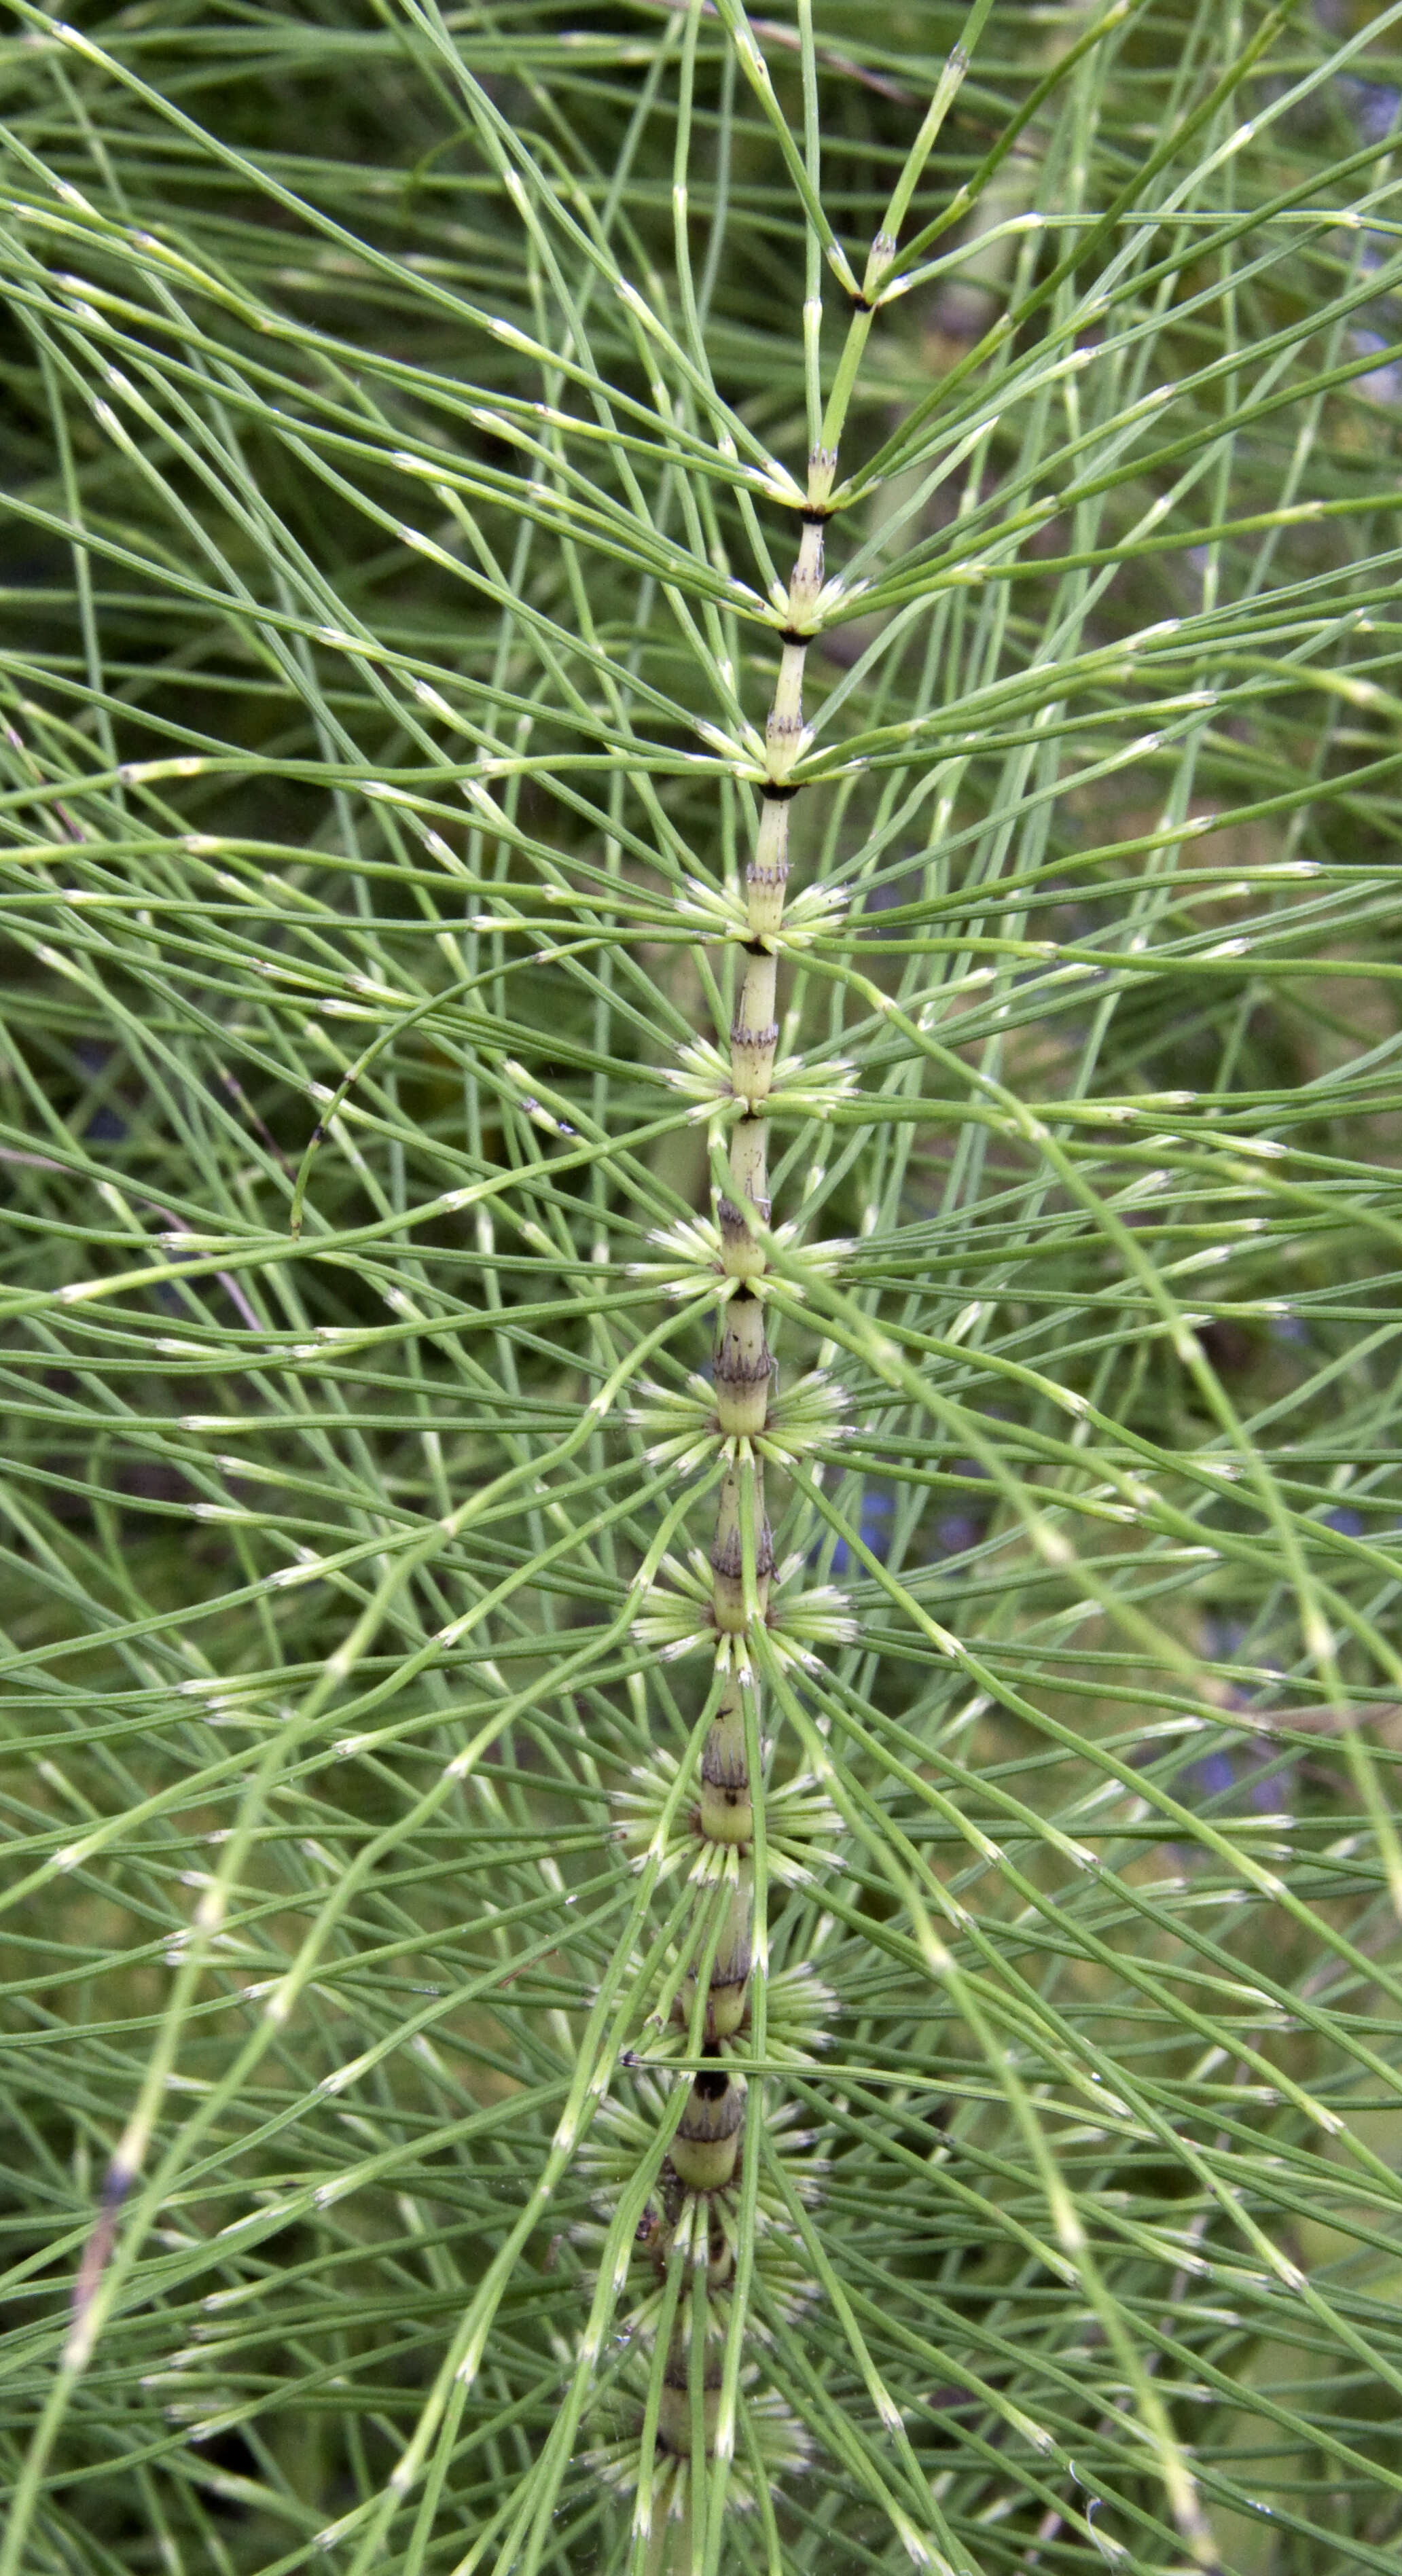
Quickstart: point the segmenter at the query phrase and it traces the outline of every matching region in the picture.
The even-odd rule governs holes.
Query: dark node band
[[[729,1531],[725,1539],[712,1543],[709,1560],[715,1572],[737,1580],[743,1571],[743,1547],[741,1534],[738,1529]],[[756,1577],[771,1577],[777,1567],[771,1529],[767,1521],[762,1526],[756,1542]]]
[[[684,2347],[678,2346],[669,2357],[664,2372],[664,2387],[685,2391],[690,2385],[690,2367]],[[705,2373],[703,2384],[708,2391],[721,2386],[720,2372],[723,2356],[706,2356],[704,2367]],[[664,2439],[662,2428],[658,2427],[658,2448],[673,2451],[675,2456],[690,2457],[689,2438],[685,2449],[679,2444],[674,2446]]]
[[[835,513],[827,506],[805,504],[800,510],[799,515],[802,523],[806,525],[824,525]]]
[[[765,780],[760,785],[761,796],[765,801],[778,802],[787,802],[801,792],[797,784],[786,784]]]
[[[718,1200],[717,1211],[718,1222],[721,1233],[732,1241],[748,1239],[749,1231],[744,1214],[738,1205],[727,1197]],[[770,1221],[770,1200],[751,1198],[751,1205],[757,1217],[766,1224]]]
[[[766,957],[770,953],[764,942],[755,940],[743,942],[744,953],[751,957],[758,958]]]
[[[786,626],[777,630],[781,641],[787,646],[795,647],[800,646],[806,647],[814,638],[808,630],[800,630],[792,626]]]
[[[714,1376],[716,1385],[727,1388],[756,1386],[770,1377],[774,1365],[772,1357],[766,1356],[751,1363],[723,1354],[714,1364]]]
[[[749,1779],[746,1758],[742,1749],[730,1755],[712,1751],[709,1747],[703,1752],[700,1777],[706,1786],[718,1788],[734,1793],[748,1791]]]

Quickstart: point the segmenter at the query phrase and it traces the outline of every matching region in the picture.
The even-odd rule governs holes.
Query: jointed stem
[[[647,2456],[635,2527],[653,2565],[699,2571],[717,2566],[716,2504],[724,2489],[702,2473],[709,2460],[719,2471],[735,2450],[736,2337],[744,2337],[744,2315],[711,2319],[706,2300],[743,2295],[752,2248],[737,2244],[735,2203],[746,2117],[762,2110],[762,2078],[751,2093],[726,2063],[727,2047],[741,2035],[762,2042],[763,2008],[752,2012],[751,1984],[768,1954],[763,1925],[754,1922],[756,1880],[764,1887],[766,1837],[757,1667],[776,1562],[765,1507],[761,1447],[772,1420],[776,1376],[766,1328],[770,1105],[780,1038],[775,996],[784,934],[791,806],[802,785],[793,775],[804,745],[803,686],[809,641],[822,625],[826,523],[831,514],[840,438],[880,294],[896,258],[895,235],[965,65],[962,51],[952,59],[892,197],[890,216],[872,244],[860,291],[844,258],[837,270],[854,304],[798,511],[801,527],[780,632],[780,664],[766,726],[760,818],[748,870],[740,987],[730,1036],[729,1087],[739,1109],[729,1125],[725,1185],[717,1194],[720,1306],[714,1357],[714,1429],[726,1447],[710,1555],[710,1621],[716,1634],[720,1687],[700,1758],[698,1798],[690,1816],[700,1903],[714,1909],[719,1885],[728,1889],[721,1916],[711,1911],[682,2006],[707,2060],[694,2075],[671,2145],[662,2224],[651,2237],[651,2258],[669,2287],[660,2307],[668,2349],[654,2369],[645,2427]],[[675,2456],[665,2545],[654,2520],[659,2461]],[[677,2304],[671,2267],[680,2241],[690,2247],[692,2299]],[[745,2159],[751,2182],[740,2198],[752,2229],[758,2166]],[[756,2446],[751,2424],[742,2449],[748,2462]]]

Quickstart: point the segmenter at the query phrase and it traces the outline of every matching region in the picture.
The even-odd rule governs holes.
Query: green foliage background
[[[693,1669],[632,1637],[641,1576],[708,1533],[673,1462],[630,1420],[643,1381],[682,1387],[709,1352],[709,1277],[651,1236],[707,1208],[712,1163],[696,1105],[665,1078],[729,1022],[722,891],[753,832],[754,734],[771,688],[813,405],[843,343],[846,295],[964,18],[937,0],[438,8],[433,0],[84,7],[74,27],[10,0],[1,63],[4,321],[4,2457],[14,2494],[2,2566],[25,2576],[642,2567],[597,2452],[627,2444],[636,2412],[590,2164],[601,2095],[650,2121],[648,2069],[680,2043],[645,2020],[683,1900],[617,1841],[618,1794],[695,1732]],[[856,386],[827,568],[845,587],[810,658],[798,879],[849,897],[781,987],[788,1045],[854,1083],[826,1117],[790,1114],[779,1135],[784,1381],[821,1362],[841,1379],[849,1431],[778,1494],[781,1549],[847,1588],[862,1627],[779,1715],[775,1776],[818,1766],[843,1827],[839,1869],[768,1897],[772,1967],[821,1977],[826,2044],[756,2058],[751,2096],[793,2108],[796,2258],[816,2295],[798,2320],[759,2297],[755,2390],[777,2392],[807,2436],[807,2464],[713,2516],[678,2563],[847,2575],[920,2563],[999,2573],[1220,2564],[1237,2576],[1394,2569],[1402,2529],[1398,1622],[1398,9],[1190,0],[995,6],[925,170]],[[75,2278],[91,2293],[91,2346],[66,2340]]]

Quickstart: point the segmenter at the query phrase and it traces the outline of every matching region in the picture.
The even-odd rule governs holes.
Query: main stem
[[[835,469],[835,452],[818,448],[811,459],[801,538],[789,585],[781,663],[767,725],[761,817],[747,879],[747,927],[738,1005],[730,1035],[730,1080],[741,1112],[731,1125],[727,1187],[716,1205],[724,1292],[714,1358],[715,1421],[728,1449],[710,1554],[713,1618],[719,1648],[731,1644],[701,1759],[699,1796],[690,1821],[699,1846],[713,1845],[722,1870],[699,1868],[713,1906],[717,1875],[724,1890],[722,1920],[704,1944],[707,1971],[703,2010],[696,2014],[696,1978],[691,1983],[692,2019],[710,2059],[694,2076],[670,2152],[676,2199],[669,2239],[684,2224],[714,2288],[727,2281],[735,2253],[713,2204],[736,2176],[745,2116],[745,2083],[725,2067],[724,2046],[746,2024],[753,1953],[753,1845],[763,1782],[752,1772],[752,1751],[761,1742],[756,1658],[743,1650],[766,1615],[774,1561],[757,1440],[767,1426],[775,1379],[763,1305],[767,1256],[754,1226],[769,1226],[769,1102],[777,1051],[776,978],[789,866],[790,774],[803,736],[802,686],[813,617],[824,577],[824,528]],[[721,2345],[697,2353],[679,2331],[669,2352],[657,2433],[658,2448],[694,2460],[698,2411],[706,2456],[715,2451],[721,2380]],[[712,2208],[685,2212],[684,2202],[705,2197]]]
[[[725,2201],[739,2169],[746,2112],[745,2079],[727,2069],[726,2046],[746,2027],[755,1944],[753,1848],[763,1791],[757,1656],[748,1650],[766,1619],[775,1560],[765,1505],[760,1442],[770,1420],[775,1375],[765,1321],[766,1231],[770,1223],[769,1111],[779,1033],[775,1004],[789,865],[790,816],[803,731],[802,693],[808,645],[820,623],[825,523],[832,513],[838,447],[869,331],[896,256],[896,235],[968,61],[963,47],[955,48],[872,245],[809,464],[799,546],[789,582],[778,675],[767,723],[759,825],[748,870],[743,972],[730,1041],[730,1087],[739,1111],[730,1124],[727,1184],[716,1205],[722,1284],[714,1364],[715,1426],[727,1448],[710,1557],[720,1682],[701,1758],[699,1792],[691,1820],[705,1922],[698,1922],[684,2008],[703,2055],[670,2145],[665,2220],[651,2240],[660,2273],[682,2242],[707,2294],[724,2289],[736,2263],[736,2242]],[[726,2338],[698,2297],[667,2307],[654,2428],[657,2452],[692,2466],[692,2483],[677,2493],[684,2561],[715,2564],[696,2520],[696,2474],[734,2438],[723,2408]],[[981,26],[990,0],[973,0],[972,21]]]

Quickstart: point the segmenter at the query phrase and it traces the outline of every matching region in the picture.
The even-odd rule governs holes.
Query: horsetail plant
[[[748,2086],[729,2061],[732,2043],[751,2035],[762,2058],[767,2034],[764,1890],[776,1817],[766,1798],[760,1713],[765,1631],[776,1615],[771,1596],[777,1568],[763,1482],[773,1438],[775,1366],[764,1319],[770,1220],[769,1123],[784,1102],[776,1011],[778,963],[784,952],[791,802],[800,791],[794,772],[804,746],[803,685],[809,642],[837,607],[841,584],[825,585],[825,529],[834,515],[839,440],[873,314],[897,256],[896,233],[968,58],[959,47],[901,173],[857,287],[847,337],[795,511],[801,532],[781,611],[779,666],[758,775],[759,823],[746,873],[738,996],[726,1063],[704,1084],[703,1105],[724,1110],[724,1183],[715,1200],[717,1334],[702,1446],[723,1460],[707,1572],[678,1639],[667,1636],[673,1603],[638,1624],[645,1639],[714,1642],[715,1673],[689,1826],[695,1849],[690,1875],[703,1893],[694,1937],[698,1956],[680,1996],[693,2049],[705,2049],[670,2135],[666,2186],[647,2230],[651,2256],[668,2287],[639,2311],[638,2330],[653,2334],[652,2382],[636,2462],[625,2444],[625,2476],[639,2487],[637,2530],[646,2539],[660,2508],[690,2531],[685,2557],[706,2563],[693,2503],[708,2460],[728,2471],[736,2456],[735,2417],[758,2204],[758,2142],[738,2208],[734,2206]],[[791,2428],[749,2431],[750,2458],[793,2466],[805,2455]],[[828,1589],[810,1632],[839,1643],[856,1635]],[[782,1821],[811,1833],[828,1818],[797,1812],[791,1791]],[[781,1616],[787,1632],[805,1633],[803,1595]],[[689,2303],[680,2298],[680,2266],[690,2264],[698,2289]],[[655,2462],[660,2447],[672,2470],[660,2497]],[[726,2502],[723,2477],[709,2507],[717,2527]],[[809,1087],[803,1107],[828,1104]],[[693,1051],[704,1082],[707,1056]]]
[[[0,236],[7,288],[0,1144],[9,1191],[0,1300],[7,2164],[1,2573],[391,2576],[1084,2576],[1390,2576],[1402,2527],[1397,1245],[1398,8],[1190,0],[885,0],[633,0],[606,12],[397,0],[49,12],[10,0]]]

